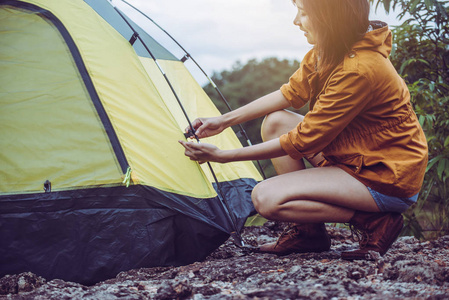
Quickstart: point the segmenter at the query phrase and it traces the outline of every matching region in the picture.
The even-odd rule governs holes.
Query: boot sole
[[[318,253],[325,252],[330,250],[330,248],[328,249],[323,249],[305,250],[300,250],[284,252],[267,251],[263,251],[259,249],[258,250],[254,250],[254,252],[260,253],[275,254],[279,256],[284,256],[295,253],[297,254],[306,253]]]
[[[275,254],[279,256],[283,256],[288,255],[294,253],[300,254],[301,253],[319,253],[329,251],[331,247],[331,242],[329,238],[329,245],[325,247],[313,249],[298,249],[286,251],[266,250],[264,251],[259,248],[254,252],[263,253]]]

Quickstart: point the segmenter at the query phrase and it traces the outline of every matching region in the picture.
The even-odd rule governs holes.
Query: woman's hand
[[[290,102],[285,98],[280,90],[273,92],[239,108],[217,117],[201,118],[196,119],[192,122],[192,126],[198,138],[204,138],[213,136],[218,134],[229,127],[249,121],[266,115],[275,111],[284,109],[290,107]],[[185,133],[191,132],[190,126],[185,129]]]
[[[223,163],[226,162],[223,155],[224,151],[215,146],[216,145],[191,142],[179,141],[179,142],[185,149],[185,155],[189,157],[192,160],[197,161],[201,164],[208,161]]]
[[[192,127],[193,127],[198,138],[204,138],[216,135],[222,132],[226,127],[221,117],[213,117],[209,118],[201,118],[195,119],[192,123]],[[190,126],[185,129],[186,134],[187,133],[192,131],[191,130]]]
[[[226,150],[222,150],[215,146],[210,144],[197,143],[191,142],[179,141],[179,143],[183,145],[185,149],[185,155],[189,157],[191,160],[198,161],[200,164],[209,161],[223,163],[238,161],[269,159],[288,155],[282,148],[280,144],[279,138],[273,139],[263,143],[242,148]]]

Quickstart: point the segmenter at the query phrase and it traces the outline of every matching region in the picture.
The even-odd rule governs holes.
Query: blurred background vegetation
[[[411,100],[426,135],[429,147],[429,161],[425,178],[418,203],[404,214],[406,225],[404,234],[413,235],[421,239],[431,239],[443,235],[449,234],[449,89],[449,26],[448,22],[449,8],[448,1],[428,0],[384,0],[377,2],[378,6],[382,5],[387,12],[392,8],[401,12],[399,18],[404,23],[394,28],[394,50],[391,56],[391,60],[399,73],[407,82],[411,95]]]
[[[405,225],[403,235],[413,235],[421,240],[432,239],[449,234],[449,70],[449,27],[448,23],[449,1],[429,0],[371,0],[377,9],[384,9],[387,13],[391,10],[398,12],[401,25],[393,27],[394,44],[390,59],[397,70],[407,83],[411,94],[411,100],[426,135],[429,147],[429,161],[423,186],[417,203],[404,213]],[[261,61],[251,60],[244,64],[236,62],[232,69],[213,74],[212,78],[228,101],[232,108],[237,108],[259,97],[276,90],[289,79],[299,66],[299,61],[280,60],[276,58],[268,58]],[[253,144],[261,142],[260,133],[261,119],[242,124]],[[228,109],[212,86],[209,84],[203,87],[222,113],[227,113]],[[267,177],[275,175],[274,170],[269,160],[260,162]],[[237,133],[240,128],[233,128]],[[307,111],[300,111],[303,115]],[[242,138],[242,145],[246,144]]]
[[[230,71],[226,70],[212,75],[212,79],[225,97],[232,109],[245,105],[253,100],[279,89],[282,84],[286,83],[291,75],[299,68],[300,62],[296,60],[291,61],[287,60],[279,60],[276,58],[267,58],[261,61],[253,59],[244,64],[239,61],[235,63]],[[262,142],[260,130],[263,117],[243,124],[242,125],[253,145]],[[219,95],[209,83],[204,89],[214,102],[221,113],[225,113],[229,110]],[[269,160],[260,161],[264,173],[268,177],[275,175],[274,168]],[[247,145],[246,141],[239,127],[236,126],[233,128],[239,137],[243,145]],[[308,112],[304,110],[303,114]]]

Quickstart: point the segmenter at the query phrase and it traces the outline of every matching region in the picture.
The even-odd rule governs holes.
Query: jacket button
[[[349,55],[349,58],[354,58],[355,57],[355,53],[354,52],[350,52],[352,53],[349,53],[348,57]]]

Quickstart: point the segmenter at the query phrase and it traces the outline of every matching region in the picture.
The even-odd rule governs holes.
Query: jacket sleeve
[[[358,115],[371,100],[372,96],[371,85],[366,77],[356,72],[343,71],[333,74],[326,86],[323,93],[319,96],[313,108],[313,110],[306,114],[304,119],[296,128],[280,137],[280,142],[282,147],[292,158],[297,159],[313,154],[319,153],[336,138],[341,131]]]
[[[291,76],[288,83],[282,85],[280,89],[285,98],[289,101],[291,106],[298,109],[304,106],[310,99],[310,92],[309,75],[315,72],[315,58],[314,51],[312,50],[306,54],[304,58],[301,62],[300,68]]]

